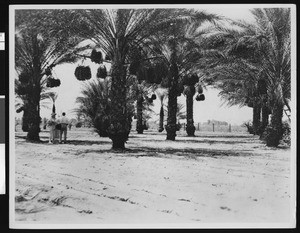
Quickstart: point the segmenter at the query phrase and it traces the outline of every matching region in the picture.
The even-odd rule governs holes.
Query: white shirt
[[[67,117],[66,116],[62,116],[59,121],[59,123],[64,124],[69,124],[69,121]]]

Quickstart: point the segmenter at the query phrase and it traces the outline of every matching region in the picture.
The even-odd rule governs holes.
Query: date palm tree
[[[137,47],[131,47],[129,55],[130,59],[129,74],[134,78],[134,82],[132,83],[134,92],[133,90],[132,94],[136,97],[136,129],[138,134],[142,134],[145,128],[146,116],[150,116],[146,112],[152,111],[150,107],[153,105],[153,101],[156,97],[156,95],[152,94],[157,86],[157,84],[161,78],[162,74],[160,70],[154,69],[156,68],[156,64],[154,59],[157,58],[153,52],[150,45],[148,49],[144,49]]]
[[[113,144],[112,149],[124,149],[130,130],[131,126],[127,116],[126,99],[126,64],[130,63],[128,55],[131,47],[136,46],[143,49],[147,46],[145,42],[149,42],[149,38],[162,32],[166,33],[167,29],[171,27],[171,23],[183,22],[186,23],[191,19],[202,20],[210,18],[205,14],[196,14],[193,10],[181,9],[91,9],[87,10],[71,10],[69,20],[74,22],[73,29],[83,38],[92,40],[98,46],[112,59],[111,73],[112,81],[111,97],[112,105],[112,109],[110,117],[109,136]],[[175,57],[176,51],[172,54],[170,75],[177,80]],[[175,102],[175,111],[176,109],[176,102],[171,95],[170,103]],[[171,87],[171,92],[174,92]]]
[[[252,11],[256,19],[258,32],[262,34],[264,37],[261,48],[262,60],[262,68],[267,80],[267,84],[268,104],[270,105],[272,113],[269,127],[266,130],[266,142],[267,146],[276,147],[278,146],[283,134],[283,127],[282,123],[283,111],[285,105],[288,105],[288,99],[290,99],[291,71],[291,13],[289,8],[270,8],[266,9],[256,9]]]
[[[210,75],[214,80],[214,85],[217,89],[221,90],[219,96],[226,102],[228,106],[239,105],[240,107],[247,106],[253,108],[253,122],[252,120],[254,134],[259,134],[259,130],[261,125],[261,112],[262,106],[265,106],[264,100],[258,92],[257,86],[259,77],[258,70],[253,68],[248,61],[246,62],[236,57],[230,61],[217,66],[211,71]]]
[[[257,90],[258,82],[262,76],[259,67],[259,55],[254,43],[255,39],[260,39],[255,37],[254,25],[248,24],[243,29],[231,26],[224,27],[218,25],[211,30],[202,41],[202,46],[206,48],[213,56],[206,56],[201,60],[202,64],[199,66],[204,66],[203,81],[204,82],[215,87],[220,90],[219,96],[230,106],[234,105],[253,107],[253,133],[258,135],[260,127],[262,102]],[[253,40],[248,39],[250,35],[253,36]],[[245,43],[246,40],[248,44]]]
[[[205,22],[214,22],[221,18],[215,15],[197,11],[191,11],[190,19],[189,22],[172,22],[167,31],[163,34],[158,36],[160,43],[160,52],[164,55],[165,61],[168,64],[169,68],[167,76],[163,86],[168,88],[168,112],[166,129],[167,133],[167,140],[175,140],[177,128],[176,124],[177,98],[183,92],[183,86],[181,82],[184,74],[189,73],[190,69],[193,69],[193,66],[200,57],[200,53],[196,53],[193,47],[199,47],[192,37],[192,34]],[[190,109],[193,105],[188,105]]]
[[[52,79],[51,72],[52,68],[60,64],[68,62],[74,62],[77,58],[73,52],[82,48],[75,48],[79,41],[71,37],[66,31],[56,31],[52,28],[58,26],[54,23],[54,18],[59,17],[55,11],[45,10],[16,10],[15,15],[15,68],[18,74],[19,85],[16,90],[18,95],[22,95],[26,105],[26,109],[24,112],[24,116],[26,115],[28,126],[27,140],[34,141],[39,141],[40,123],[40,105],[41,95],[44,89],[47,85],[47,80]],[[68,26],[67,22],[64,26]],[[59,81],[55,83],[60,83]]]
[[[230,41],[235,40],[229,47],[228,51],[254,71],[257,80],[253,84],[254,88],[254,106],[260,103],[263,110],[263,117],[261,125],[264,129],[267,123],[267,115],[269,112],[268,108],[271,108],[271,120],[269,125],[266,129],[265,138],[267,146],[277,147],[282,137],[282,124],[283,110],[286,105],[290,111],[289,103],[290,95],[291,65],[291,61],[290,22],[290,8],[276,8],[258,9],[251,10],[256,20],[256,24],[251,24],[239,21],[232,24],[241,28],[233,34],[225,31]],[[263,80],[265,84],[264,93],[255,93],[261,89],[258,81]],[[253,57],[249,60],[249,55]],[[225,41],[223,33],[223,40]]]

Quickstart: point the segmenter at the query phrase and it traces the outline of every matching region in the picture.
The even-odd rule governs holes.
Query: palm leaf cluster
[[[53,19],[60,16],[53,10],[17,10],[15,16],[16,27],[15,40],[15,66],[18,76],[16,83],[16,93],[23,102],[26,110],[23,114],[26,119],[22,122],[29,122],[25,130],[28,131],[27,140],[39,141],[40,105],[40,101],[44,98],[43,96],[47,89],[47,79],[53,79],[51,69],[57,65],[69,62],[74,62],[77,58],[73,52],[84,49],[76,46],[79,41],[64,30],[58,31],[59,26],[54,23]]]
[[[87,120],[93,127],[98,134],[102,137],[108,137],[108,128],[111,123],[110,113],[111,109],[111,101],[110,97],[111,85],[111,79],[108,78],[103,80],[95,80],[85,83],[82,88],[81,92],[81,96],[76,98],[76,102],[80,106],[74,110],[78,115],[83,115]],[[127,104],[127,108],[129,109],[127,119],[131,120],[134,113],[134,97],[132,92],[128,95]]]
[[[219,30],[206,39],[222,53],[222,58],[215,62],[214,66],[206,66],[206,71],[208,76],[213,79],[213,83],[217,88],[221,89],[220,96],[230,105],[236,105],[253,107],[253,119],[254,133],[263,136],[263,132],[267,131],[268,119],[269,114],[271,113],[271,120],[267,135],[271,135],[269,141],[266,135],[267,145],[273,146],[277,146],[282,135],[282,112],[285,105],[289,108],[288,101],[290,98],[291,64],[290,47],[290,10],[287,8],[270,8],[266,9],[254,9],[252,12],[256,20],[256,24],[251,24],[241,21],[236,21],[231,24],[237,28],[219,28]]]
[[[175,139],[173,131],[176,120],[176,112],[177,84],[177,76],[176,51],[174,52],[177,43],[181,41],[180,34],[187,23],[196,22],[196,26],[206,20],[212,20],[214,16],[193,10],[183,9],[93,9],[89,10],[81,10],[69,12],[71,21],[74,21],[74,28],[82,38],[91,40],[107,55],[112,59],[112,68],[111,72],[112,82],[111,98],[112,104],[110,138],[112,139],[114,148],[124,148],[124,142],[128,139],[128,135],[130,127],[126,119],[126,91],[124,87],[126,85],[127,65],[132,62],[132,51],[139,50],[137,55],[147,59],[145,56],[164,55],[164,62],[169,68],[168,75],[172,81],[174,75],[176,76],[169,93],[173,97],[169,98],[170,104],[170,109],[175,106],[175,112],[170,111],[170,134],[169,138]]]
[[[201,84],[213,85],[221,90],[220,95],[231,105],[252,105],[255,115],[260,115],[261,111],[268,112],[267,107],[272,110],[271,126],[277,130],[281,127],[280,112],[284,105],[288,106],[290,95],[290,13],[288,8],[254,9],[252,12],[256,19],[256,23],[252,24],[241,21],[230,21],[230,27],[225,27],[218,23],[224,18],[192,9],[80,9],[58,10],[19,10],[16,15],[16,69],[19,76],[16,90],[23,99],[35,100],[30,110],[39,105],[40,95],[45,87],[46,80],[52,78],[52,69],[57,65],[67,62],[73,62],[83,57],[99,63],[108,57],[111,64],[109,77],[102,77],[104,81],[93,82],[84,88],[83,96],[77,99],[82,112],[89,117],[95,126],[100,122],[99,130],[102,123],[108,119],[107,129],[97,133],[106,132],[113,143],[114,149],[123,149],[131,128],[132,109],[136,100],[139,119],[143,120],[143,112],[148,111],[141,98],[147,97],[145,81],[166,88],[168,97],[167,139],[175,140],[176,132],[177,97],[186,89],[193,90]],[[193,95],[186,91],[187,103],[187,128],[193,128]],[[201,78],[190,85],[184,80],[193,75]],[[86,102],[93,97],[102,104]],[[98,62],[94,59],[96,52],[102,56]],[[35,96],[25,97],[26,93],[35,93]],[[39,110],[33,114],[38,118]],[[92,55],[85,54],[92,49]],[[205,22],[213,23],[208,27]],[[264,128],[267,121],[263,120]]]

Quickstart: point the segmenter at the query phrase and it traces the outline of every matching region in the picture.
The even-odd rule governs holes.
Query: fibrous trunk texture
[[[112,70],[111,74],[112,80],[110,96],[111,100],[110,126],[109,126],[108,131],[107,129],[109,138],[113,141],[112,149],[116,149],[116,150],[125,148],[125,143],[128,139],[129,134],[131,126],[131,123],[128,117],[127,111],[126,100],[126,70],[125,70],[122,62],[114,62],[112,66]]]
[[[137,112],[137,116],[136,129],[138,134],[143,134],[144,127],[143,126],[143,96],[140,94],[138,94],[137,102],[136,104]]]
[[[193,117],[193,93],[188,93],[186,96],[186,100],[187,120],[186,131],[188,136],[195,136],[195,129]]]
[[[272,147],[276,147],[279,145],[281,138],[282,140],[283,130],[282,120],[283,114],[283,105],[279,104],[276,104],[272,110],[271,120],[270,125],[270,127],[268,131],[268,135],[266,139],[266,142],[267,146]]]
[[[260,104],[255,102],[253,105],[253,133],[254,135],[258,135],[259,134],[259,130],[261,118],[261,106]]]

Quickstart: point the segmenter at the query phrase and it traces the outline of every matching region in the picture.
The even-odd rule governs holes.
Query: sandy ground
[[[65,144],[46,144],[48,133],[41,132],[41,138],[45,143],[26,143],[23,132],[16,132],[15,203],[15,223],[55,223],[138,224],[239,223],[278,223],[290,221],[290,160],[291,152],[289,148],[269,149],[257,137],[247,134],[225,133],[211,133],[197,132],[197,137],[187,137],[183,131],[177,136],[176,141],[166,141],[165,133],[147,132],[142,135],[131,133],[126,152],[111,152],[111,141],[107,138],[100,138],[90,130],[69,130],[69,142]]]

